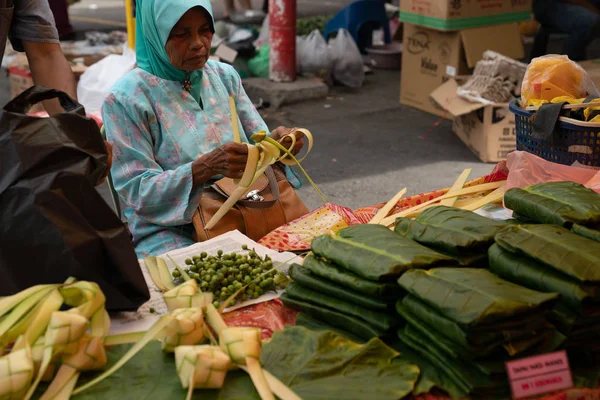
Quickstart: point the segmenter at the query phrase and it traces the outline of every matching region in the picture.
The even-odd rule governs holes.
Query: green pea
[[[204,289],[208,287],[208,283],[204,281],[202,282],[201,282],[200,286],[203,290]]]
[[[207,253],[206,252],[202,252],[200,255],[200,257],[204,259],[205,258],[207,257]]]
[[[258,267],[259,268],[255,268],[253,272],[257,275],[259,275],[263,272],[262,268]]]
[[[213,275],[211,279],[211,283],[215,284],[219,281],[218,276],[214,275]]]
[[[239,281],[242,281],[244,277],[244,275],[240,273],[236,275],[236,279]]]
[[[232,293],[235,292],[235,286],[234,288],[233,284],[232,284],[227,287],[228,291]]]
[[[255,292],[256,297],[260,297],[263,293],[263,290],[261,288],[257,288],[256,287]]]
[[[226,292],[221,292],[220,297],[221,300],[226,300],[229,296],[230,295]]]
[[[190,268],[191,271],[194,272],[198,272],[199,270],[199,269],[196,265],[192,265]]]
[[[227,278],[224,278],[223,280],[222,278],[221,285],[225,287],[226,286],[227,286],[229,282]]]
[[[217,252],[217,254],[220,258],[223,254],[223,251],[219,249]]]
[[[251,277],[247,275],[243,278],[243,282],[246,284],[249,284],[251,281]]]
[[[241,246],[242,250],[248,250],[248,245],[246,244],[244,244]]]
[[[257,253],[253,250],[249,252],[249,257],[254,258],[258,257]]]
[[[190,265],[194,262],[190,259],[188,257],[185,261],[186,266],[187,265]]]
[[[208,282],[210,282],[212,277],[210,275],[206,274],[201,278],[205,281]]]
[[[181,274],[179,270],[176,269],[172,271],[172,275],[174,278],[178,278],[181,277]]]

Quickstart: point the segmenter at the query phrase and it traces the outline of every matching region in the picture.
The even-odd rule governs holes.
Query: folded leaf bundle
[[[547,335],[553,332],[553,329],[545,328],[534,330],[524,328],[522,338],[510,339],[505,341],[501,338],[489,344],[483,345],[471,345],[467,346],[463,343],[456,342],[444,331],[442,326],[433,326],[429,324],[423,319],[412,313],[399,301],[396,306],[397,312],[407,321],[407,325],[424,337],[436,343],[438,347],[452,357],[468,360],[472,360],[491,357],[501,359],[523,353],[535,347],[541,343]],[[467,337],[467,332],[463,334]]]
[[[398,330],[398,336],[402,342],[420,355],[439,370],[456,386],[463,392],[469,394],[486,396],[487,399],[491,396],[500,396],[508,394],[509,389],[506,377],[501,375],[497,376],[490,376],[482,373],[467,362],[451,358],[438,348],[435,343],[425,339],[415,334],[406,328]]]
[[[509,282],[498,277],[486,270],[478,269],[452,268],[437,268],[430,270],[411,270],[405,273],[398,281],[401,287],[430,306],[449,319],[466,328],[491,326],[500,322],[515,321],[518,316],[532,315],[542,313],[552,308],[560,295],[537,292]]]
[[[371,326],[362,320],[331,309],[289,296],[287,291],[281,294],[280,299],[285,306],[299,311],[318,320],[327,321],[331,324],[343,330],[347,330],[351,329],[355,334],[366,340],[376,337],[382,336],[385,332],[377,329]]]
[[[600,243],[580,236],[564,228],[554,225],[516,225],[507,227],[498,233],[495,239],[498,245],[504,250],[517,255],[525,256],[572,278],[579,283],[588,287],[585,291],[589,293],[594,293],[591,297],[598,298],[597,292],[600,281]]]
[[[581,225],[591,227],[600,226],[600,195],[594,191],[580,184],[573,182],[552,182],[533,185],[522,189],[514,188],[507,191],[504,197],[504,203],[507,208],[511,209],[517,214],[538,223],[559,225],[569,228],[575,223]]]
[[[512,321],[504,321],[479,327],[465,327],[450,319],[414,296],[408,295],[397,303],[396,310],[408,321],[416,318],[429,327],[433,327],[456,344],[458,349],[462,349],[466,352],[475,353],[483,355],[489,354],[504,347],[504,354],[515,354],[519,351],[513,350],[518,348],[522,351],[528,349],[519,343],[531,337],[552,329],[544,315],[533,315],[525,319],[520,318]]]
[[[304,260],[302,266],[312,274],[321,278],[334,282],[351,290],[386,301],[395,301],[400,295],[400,290],[396,282],[381,283],[364,279],[353,273],[334,264],[316,256],[310,253]]]
[[[559,293],[562,301],[571,308],[577,311],[579,315],[588,315],[600,308],[600,286],[594,286],[583,284],[572,277],[562,272],[558,269],[551,268],[530,258],[503,250],[497,243],[489,249],[489,259],[490,271],[504,279],[540,292]],[[559,267],[565,264],[560,263]]]
[[[347,302],[327,295],[299,284],[293,280],[287,287],[285,292],[289,297],[333,310],[361,320],[378,330],[384,332],[389,330],[398,324],[398,319],[395,313],[388,313],[383,311],[368,309],[359,305]],[[342,329],[347,329],[352,327],[347,327],[341,326]]]
[[[389,281],[397,278],[409,269],[418,268],[429,269],[437,266],[457,264],[455,260],[432,250],[400,235],[380,225],[365,224],[352,226],[340,230],[332,234],[317,236],[311,243],[311,250],[317,255],[327,259],[365,279],[375,281]]]
[[[312,331],[331,331],[356,343],[365,343],[367,340],[349,331],[340,328],[331,324],[326,321],[313,317],[301,311],[296,317],[295,326],[300,326],[308,329]]]
[[[397,218],[394,231],[421,244],[431,248],[454,256],[479,255],[486,252],[489,247],[493,244],[496,233],[508,225],[506,222],[493,220],[479,215],[474,212],[445,206],[436,206],[426,210],[413,220],[406,218]]]
[[[304,287],[308,288],[334,298],[354,304],[369,309],[384,311],[388,309],[388,304],[375,298],[356,292],[335,283],[326,280],[312,274],[306,269],[299,265],[295,264],[290,267],[288,272],[293,281]]]
[[[571,226],[571,231],[583,237],[600,242],[600,231],[596,229],[587,228],[587,227],[577,224],[573,224],[572,228]]]

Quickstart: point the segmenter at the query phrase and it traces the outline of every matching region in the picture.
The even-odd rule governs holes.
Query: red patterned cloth
[[[318,236],[352,225],[368,223],[385,204],[383,203],[358,209],[353,211],[345,207],[328,203],[306,215],[276,229],[261,239],[258,243],[276,251],[309,251],[311,240]],[[447,192],[448,188],[401,199],[389,214],[393,214],[441,196]],[[496,166],[491,174],[465,183],[466,187],[505,180],[509,174],[504,161]]]
[[[224,314],[223,318],[228,326],[235,326],[256,327],[261,328],[263,340],[270,338],[274,331],[283,329],[287,325],[294,325],[296,316],[298,312],[294,310],[286,308],[279,299],[269,301],[246,307]]]

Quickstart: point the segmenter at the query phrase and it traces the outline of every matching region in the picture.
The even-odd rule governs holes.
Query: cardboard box
[[[449,79],[462,75],[468,75],[477,62],[482,58],[484,50],[492,50],[512,58],[519,59],[525,57],[518,24],[514,23],[450,32],[444,32],[410,24],[404,24],[400,100],[401,104],[407,105],[438,116],[449,116],[430,97],[431,92]]]
[[[453,80],[449,80],[432,93],[431,97],[441,106],[454,116],[453,131],[474,154],[483,162],[499,162],[505,160],[510,152],[516,150],[516,133],[515,116],[508,110],[508,104],[499,104],[487,105],[466,101],[456,95],[458,84]]]
[[[453,30],[524,21],[531,20],[532,0],[401,0],[400,5],[400,20],[406,22],[442,30]]]

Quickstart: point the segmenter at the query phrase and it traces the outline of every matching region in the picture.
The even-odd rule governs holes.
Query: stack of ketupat
[[[553,182],[534,185],[521,189],[510,189],[505,196],[505,204],[520,218],[534,223],[554,225],[528,225],[506,228],[497,235],[496,244],[489,251],[490,268],[496,274],[521,285],[540,291],[560,293],[562,298],[553,312],[553,322],[567,337],[567,348],[583,348],[598,352],[600,347],[597,337],[600,332],[600,231],[600,194],[575,182]]]
[[[457,260],[461,266],[487,267],[487,251],[494,242],[494,237],[500,230],[509,225],[507,221],[497,221],[479,215],[471,211],[445,206],[435,206],[424,211],[414,219],[404,218],[397,218],[395,226],[395,232],[443,254],[447,255]]]
[[[290,275],[293,279],[280,298],[286,306],[301,311],[297,324],[316,320],[332,327],[349,337],[358,337],[362,339],[385,336],[397,326],[399,318],[392,308],[402,293],[395,280],[409,269],[427,269],[438,266],[455,265],[455,260],[421,245],[394,232],[383,226],[367,224],[353,226],[340,230],[333,234],[319,236],[312,241],[311,248],[313,253],[305,258],[303,265],[293,265],[290,269]]]
[[[408,294],[396,303],[397,311],[408,323],[397,332],[401,342],[428,363],[437,368],[437,375],[445,377],[437,385],[454,388],[454,396],[478,395],[484,398],[507,397],[509,390],[504,362],[513,357],[518,358],[555,350],[563,344],[565,338],[548,322],[547,315],[557,302],[558,294],[537,292],[506,281],[484,269],[466,268],[437,268],[429,270],[411,270],[400,276],[399,284]]]

